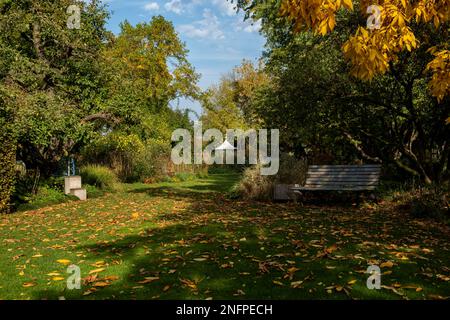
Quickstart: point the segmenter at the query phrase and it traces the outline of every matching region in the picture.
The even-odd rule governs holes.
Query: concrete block
[[[82,201],[86,201],[87,199],[87,193],[86,189],[81,189],[81,188],[79,189],[72,189],[70,193],[71,194],[78,198]]]
[[[295,187],[299,187],[299,185],[297,184],[276,184],[274,190],[274,200],[293,200],[292,197],[292,191],[288,190],[291,188]]]
[[[81,176],[68,176],[70,177],[65,177],[65,194],[70,194],[72,189],[81,189],[82,187],[82,181]]]

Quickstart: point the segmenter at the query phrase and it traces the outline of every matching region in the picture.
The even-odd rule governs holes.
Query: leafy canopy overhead
[[[401,52],[414,50],[423,45],[427,45],[427,39],[417,39],[414,28],[419,25],[436,29],[444,29],[448,28],[450,0],[325,0],[281,0],[280,15],[291,21],[295,32],[310,30],[323,35],[330,33],[337,27],[340,10],[347,10],[359,12],[360,25],[356,26],[356,31],[345,43],[342,48],[345,57],[351,64],[351,74],[363,80],[371,80],[378,74],[384,74],[389,70],[391,63],[395,62]],[[429,62],[427,70],[433,72],[433,76],[429,84],[431,94],[440,101],[450,93],[450,53],[447,40],[437,45],[429,48],[429,52],[435,57]],[[240,7],[249,12],[262,3],[258,0],[238,0]],[[376,28],[371,28],[366,19],[375,19],[378,23]]]

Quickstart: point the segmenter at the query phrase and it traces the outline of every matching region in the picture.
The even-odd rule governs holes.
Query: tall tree
[[[227,129],[239,128],[243,129],[260,127],[261,123],[259,116],[254,108],[255,91],[271,82],[268,76],[263,70],[263,65],[255,66],[252,62],[244,60],[240,65],[235,67],[230,73],[223,76],[218,84],[213,86],[209,89],[203,102],[203,106],[204,114],[202,118],[205,125],[210,128],[216,128],[223,131]]]
[[[197,84],[199,76],[187,59],[188,51],[185,46],[180,40],[172,24],[161,16],[156,16],[148,23],[140,23],[133,27],[127,20],[121,24],[121,33],[113,39],[105,52],[106,59],[115,67],[116,76],[118,81],[113,83],[120,91],[122,81],[126,81],[127,86],[133,86],[125,89],[140,92],[147,105],[148,110],[152,112],[168,107],[170,101],[183,97],[198,99],[200,95],[200,90]]]
[[[281,0],[277,11],[291,22],[293,31],[297,32],[311,30],[318,34],[325,35],[331,32],[340,24],[343,10],[354,11],[355,21],[351,28],[354,34],[349,37],[342,48],[345,56],[351,63],[351,73],[360,79],[371,80],[378,74],[383,74],[392,69],[400,54],[424,48],[428,49],[433,56],[428,59],[427,69],[434,74],[429,83],[431,93],[440,101],[446,96],[450,94],[450,53],[448,45],[448,24],[450,17],[450,0],[380,0],[375,2],[371,0]],[[238,5],[250,14],[255,8],[267,5],[261,0],[238,0]],[[434,34],[442,32],[446,35],[437,42],[431,37],[427,37],[416,30],[427,29],[427,34]]]
[[[389,67],[383,75],[375,71],[371,82],[362,82],[348,73],[349,68],[353,68],[339,51],[349,40],[355,27],[361,23],[360,12],[339,11],[336,18],[339,22],[331,34],[328,29],[324,36],[316,31],[299,31],[298,24],[279,15],[281,1],[268,1],[247,1],[240,3],[253,18],[262,20],[262,29],[268,40],[265,54],[267,71],[274,81],[273,85],[260,90],[260,98],[257,107],[266,120],[277,123],[289,137],[283,140],[292,143],[290,147],[310,154],[317,149],[326,150],[342,161],[353,161],[359,158],[368,161],[395,163],[407,172],[420,177],[424,182],[441,181],[449,178],[449,128],[444,122],[450,111],[448,97],[433,98],[426,85],[436,76],[428,72],[429,62],[433,60],[432,48],[442,46],[448,38],[448,32],[443,23],[438,27],[427,24],[411,24],[415,38],[420,39],[420,46],[410,51],[406,50],[397,52],[396,59],[389,62]],[[301,146],[291,146],[294,140],[302,141]],[[321,19],[327,19],[325,14]]]
[[[52,172],[61,158],[70,154],[85,137],[86,126],[82,120],[87,116],[95,113],[102,95],[103,82],[99,64],[102,48],[109,34],[104,27],[107,14],[102,5],[95,0],[87,4],[81,1],[75,2],[80,10],[81,25],[79,30],[67,28],[70,15],[67,10],[74,1],[64,0],[53,1],[20,0],[18,1],[3,1],[0,5],[0,85],[4,100],[14,109],[13,121],[18,130],[18,156],[32,168],[39,168],[46,176]]]

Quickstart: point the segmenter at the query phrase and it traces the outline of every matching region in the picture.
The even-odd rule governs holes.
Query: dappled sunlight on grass
[[[125,186],[122,192],[110,194],[102,198],[56,206],[2,217],[0,221],[0,233],[3,249],[0,253],[0,299],[56,299],[63,296],[67,299],[275,299],[409,299],[442,298],[450,295],[449,233],[433,223],[415,220],[396,212],[365,209],[330,207],[301,207],[291,203],[270,203],[230,200],[224,193],[234,182],[237,176],[224,174],[194,181],[148,185],[138,184]],[[66,260],[81,267],[83,282],[82,290],[69,291],[65,287],[67,265],[57,261]],[[376,291],[366,289],[367,267],[372,264],[380,265],[382,270],[382,290]]]

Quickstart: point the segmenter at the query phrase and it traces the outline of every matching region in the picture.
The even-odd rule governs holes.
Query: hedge
[[[5,118],[0,117],[0,213],[10,213],[10,200],[14,191],[15,181],[16,146],[15,139],[10,126]]]

